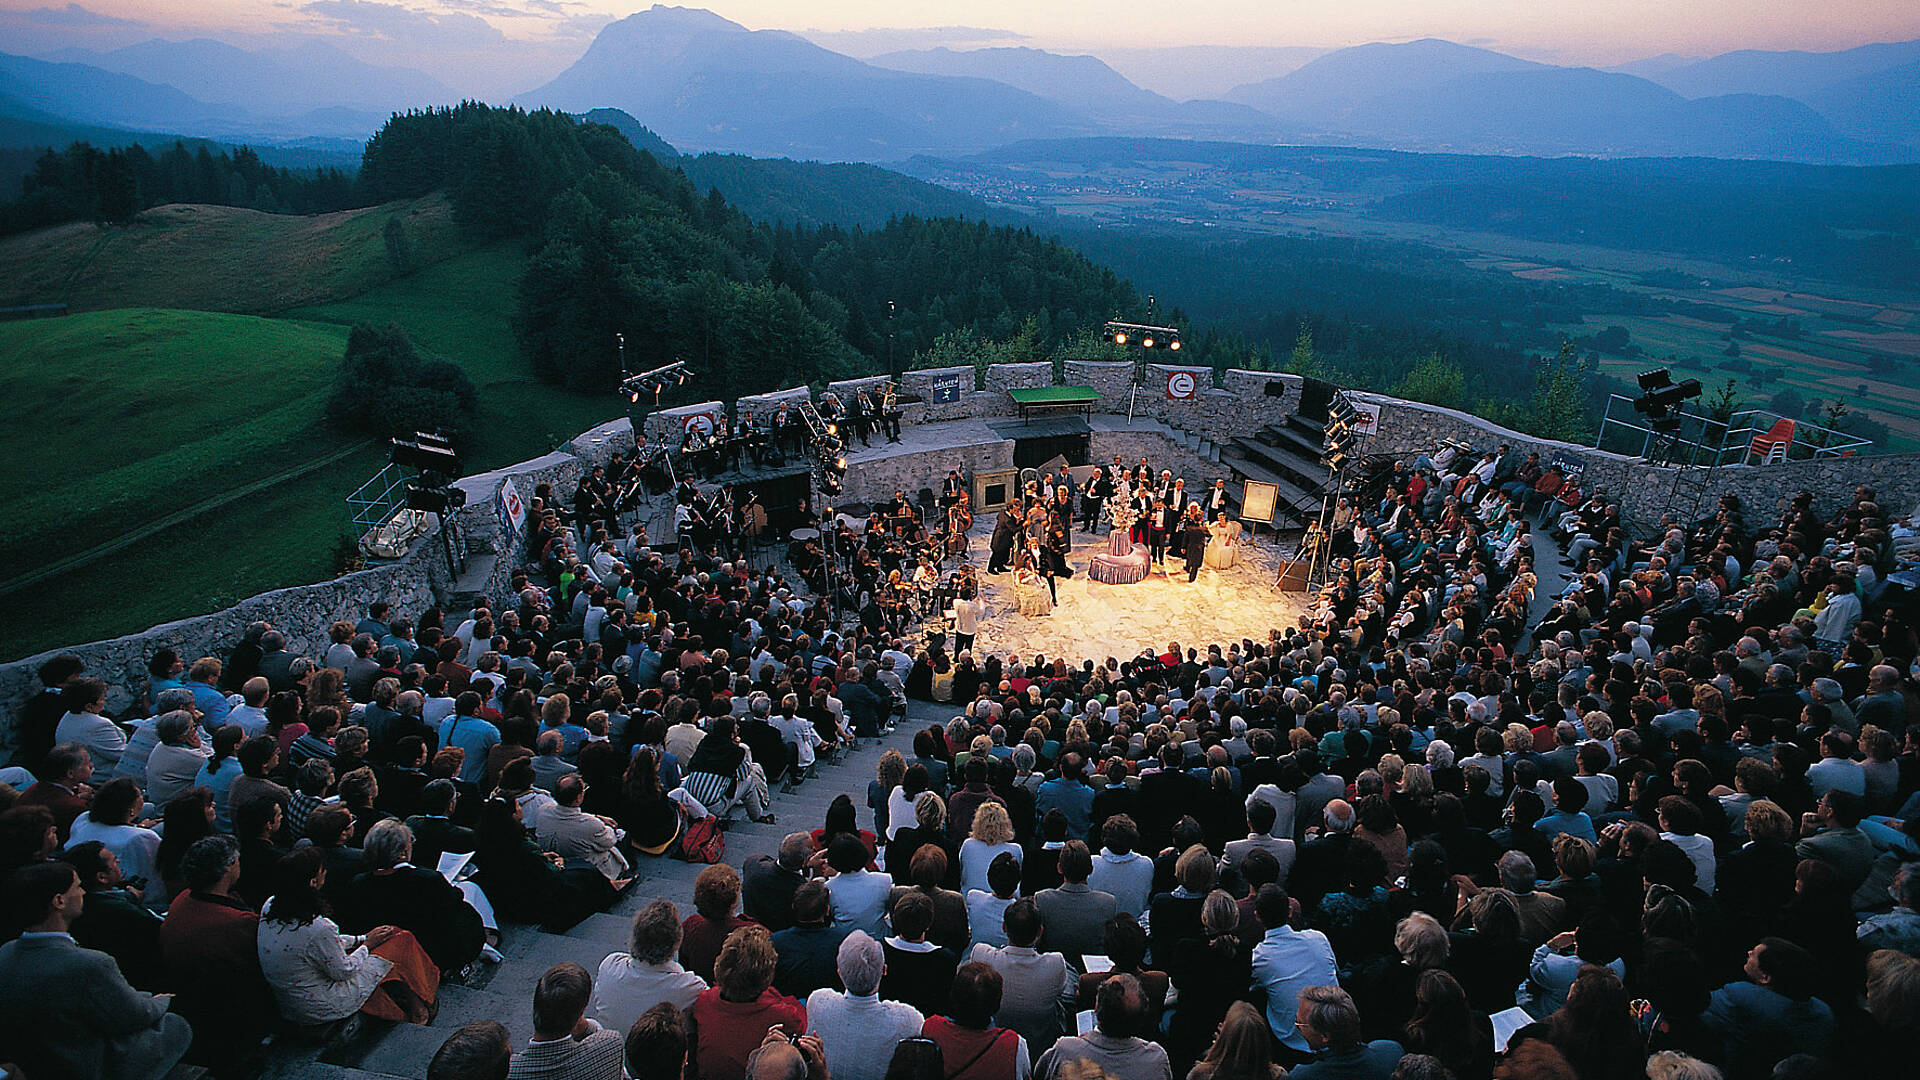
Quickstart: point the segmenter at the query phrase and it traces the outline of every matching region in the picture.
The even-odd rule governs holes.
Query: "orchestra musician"
[[[875,411],[864,390],[856,392],[848,409],[847,418],[863,447],[870,446],[869,437],[873,427]]]
[[[950,470],[942,484],[940,500],[942,506],[950,508],[966,494],[966,486],[958,469]]]
[[[900,426],[903,411],[897,406],[897,389],[890,381],[885,387],[879,407],[878,418],[889,443],[901,443]]]

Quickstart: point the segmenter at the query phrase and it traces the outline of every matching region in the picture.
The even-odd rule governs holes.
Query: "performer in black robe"
[[[1012,504],[1004,508],[996,521],[990,542],[990,555],[988,572],[995,574],[1004,573],[1008,570],[1013,548],[1022,526],[1022,520]]]
[[[1205,558],[1206,549],[1212,535],[1202,519],[1195,514],[1189,514],[1185,519],[1181,529],[1181,539],[1189,583],[1194,582]]]

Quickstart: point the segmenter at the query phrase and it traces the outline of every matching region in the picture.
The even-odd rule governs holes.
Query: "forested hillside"
[[[516,298],[515,330],[522,350],[542,378],[578,389],[609,388],[618,377],[617,335],[624,335],[628,367],[640,369],[681,359],[695,372],[701,397],[726,397],[875,370],[891,353],[902,362],[955,330],[1004,339],[1033,319],[1041,348],[1053,349],[1092,323],[1135,308],[1138,299],[1129,283],[1059,243],[1026,230],[949,219],[897,218],[878,228],[793,228],[756,222],[711,189],[703,196],[685,175],[637,149],[615,129],[558,114],[470,105],[394,117],[368,145],[360,181],[366,196],[380,201],[445,189],[461,227],[477,238],[523,240],[533,253]]]

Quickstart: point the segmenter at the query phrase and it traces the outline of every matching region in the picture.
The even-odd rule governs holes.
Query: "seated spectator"
[[[602,961],[596,974],[589,1013],[605,1030],[624,1031],[648,1011],[663,1003],[684,1012],[708,986],[707,982],[681,966],[676,957],[681,944],[682,927],[676,907],[670,902],[656,899],[634,914],[627,951],[611,953]]]
[[[193,1035],[188,1021],[168,1011],[168,997],[138,992],[123,978],[111,956],[79,946],[70,933],[88,898],[79,875],[70,864],[53,861],[12,870],[1,887],[8,927],[20,930],[19,936],[0,946],[0,1039],[7,1048],[4,1055],[31,1076],[107,1078],[126,1080],[165,1075],[188,1050]]]
[[[1168,973],[1146,968],[1148,936],[1144,928],[1131,915],[1117,914],[1110,917],[1103,928],[1102,945],[1098,955],[1104,955],[1110,965],[1107,971],[1089,971],[1079,976],[1076,997],[1077,1008],[1084,1010],[1094,1006],[1099,985],[1117,975],[1130,975],[1139,983],[1147,1005],[1147,1015],[1158,1017],[1163,1013],[1170,981]],[[1234,917],[1237,925],[1238,909],[1236,905]]]
[[[617,891],[625,888],[632,880],[629,864],[618,848],[623,837],[607,819],[583,812],[581,804],[586,792],[586,783],[576,774],[567,774],[556,785],[554,805],[542,811],[535,832],[541,847],[560,856],[565,866],[593,868],[605,876]]]
[[[656,1069],[667,1078],[684,1074],[689,1047],[686,1020],[683,1011],[670,1004],[663,1002],[652,1007],[628,1029],[624,1046],[626,1072],[631,1077],[643,1076]]]
[[[888,1000],[904,1002],[923,1015],[944,1013],[952,978],[958,962],[954,952],[926,939],[934,918],[933,901],[924,893],[913,891],[903,896],[894,907],[891,920],[895,933],[884,941],[885,973],[880,986],[880,995]]]
[[[52,815],[60,844],[66,842],[72,822],[85,812],[93,796],[93,788],[87,783],[93,777],[93,764],[87,748],[78,744],[61,743],[52,747],[42,759],[39,770],[35,773],[36,781],[18,796],[15,808],[44,807]]]
[[[160,842],[160,835],[152,829],[150,819],[138,819],[144,804],[140,788],[131,779],[115,779],[99,787],[88,811],[75,819],[69,831],[67,848],[91,841],[100,842],[115,855],[122,873],[140,889],[156,877],[155,860]]]
[[[389,925],[409,932],[441,973],[458,973],[480,956],[487,942],[483,918],[458,888],[435,870],[412,865],[412,836],[403,823],[389,819],[373,827],[364,847],[368,871],[357,876],[346,895],[351,926]]]
[[[948,856],[942,847],[928,843],[912,856],[908,869],[908,884],[894,886],[889,893],[889,917],[903,896],[917,893],[926,897],[932,905],[933,921],[928,938],[934,944],[959,952],[969,945],[968,913],[965,900],[960,893],[940,887],[949,875]]]
[[[1733,981],[1714,991],[1703,1018],[1708,1028],[1725,1040],[1725,1059],[1733,1075],[1766,1074],[1781,1059],[1795,1053],[1823,1055],[1834,1032],[1834,1016],[1828,1004],[1811,995],[1817,975],[1811,954],[1782,938],[1768,937],[1749,949],[1742,971],[1746,981]]]
[[[935,1042],[940,1048],[949,1080],[1026,1080],[1031,1060],[1027,1040],[1012,1028],[994,1024],[1003,1004],[1004,981],[999,971],[989,963],[974,961],[962,965],[955,973],[947,1015],[927,1017],[921,1033]]]
[[[521,804],[509,799],[491,798],[482,805],[475,841],[476,880],[500,915],[513,921],[536,923],[551,932],[563,932],[592,914],[607,910],[618,900],[618,893],[600,871],[590,868],[564,868],[559,856],[542,851],[523,826]]]
[[[1202,907],[1216,880],[1216,861],[1204,846],[1197,844],[1182,851],[1175,867],[1179,885],[1173,891],[1156,896],[1151,905],[1148,922],[1151,928],[1154,955],[1172,956],[1179,940],[1202,937]]]
[[[811,837],[805,832],[795,832],[784,837],[777,855],[760,854],[749,858],[741,866],[743,914],[776,933],[794,924],[793,902],[796,892],[807,879],[805,872],[812,850]]]
[[[261,915],[257,947],[262,973],[273,990],[282,1018],[295,1025],[316,1026],[341,1020],[358,1012],[385,1019],[428,1024],[435,1012],[439,971],[410,933],[392,926],[374,926],[365,935],[345,936],[327,915],[320,891],[326,875],[319,852],[303,848],[284,857],[275,867],[272,895]]]
[[[739,875],[727,864],[716,864],[702,869],[696,879],[694,889],[696,913],[688,917],[683,925],[680,961],[691,972],[711,981],[713,966],[725,941],[735,930],[755,924],[752,920],[736,914],[741,888]]]
[[[836,968],[844,993],[825,987],[814,990],[806,1000],[808,1032],[819,1036],[824,1046],[827,1064],[835,1080],[881,1080],[892,1075],[889,1066],[896,1043],[920,1035],[925,1019],[918,1010],[903,1001],[883,1000],[878,992],[886,965],[882,946],[862,931],[855,931],[840,941],[836,951]]]
[[[252,905],[264,904],[274,886],[276,867],[288,850],[276,840],[282,831],[284,816],[281,805],[269,799],[261,799],[245,805],[236,817],[234,834],[240,843],[241,876],[237,887],[242,898]]]
[[[975,944],[969,959],[986,964],[998,972],[1002,984],[1001,1002],[994,1016],[995,1021],[1016,1031],[1028,1045],[1038,1048],[1049,1047],[1065,1030],[1063,1011],[1077,996],[1078,976],[1059,952],[1039,952],[1044,926],[1037,906],[1031,899],[1022,899],[1009,906],[1004,918],[1004,928],[1009,944],[1005,947]]]
[[[112,955],[124,979],[135,988],[149,991],[161,988],[163,984],[158,938],[161,919],[142,904],[138,887],[128,887],[114,851],[96,840],[72,844],[62,853],[62,860],[75,868],[87,897],[84,906],[70,933],[82,947]]]
[[[969,940],[973,943],[1004,946],[1006,942],[1003,923],[1005,910],[1016,900],[1022,873],[1022,865],[1014,856],[1002,853],[988,867],[989,890],[971,890],[966,895]]]
[[[61,704],[67,710],[58,722],[55,732],[56,745],[78,745],[86,750],[94,766],[106,776],[112,775],[128,745],[127,735],[118,725],[104,715],[107,702],[107,689],[104,681],[91,677],[80,677],[68,682],[62,690]]]
[[[1089,888],[1115,896],[1117,910],[1139,917],[1145,915],[1152,897],[1154,869],[1152,862],[1135,849],[1140,841],[1140,833],[1132,818],[1124,814],[1116,814],[1103,824],[1101,836],[1104,845],[1088,878]]]
[[[526,1046],[513,1055],[508,1080],[561,1076],[574,1080],[624,1080],[624,1033],[605,1029],[585,1014],[594,988],[591,976],[578,964],[564,961],[549,968],[536,983],[533,1001],[533,1034]]]
[[[1623,980],[1626,975],[1626,963],[1620,955],[1614,926],[1604,913],[1595,911],[1576,930],[1561,932],[1535,949],[1520,1006],[1536,1019],[1546,1019],[1565,1005],[1567,994],[1582,971],[1589,966],[1604,966]]]
[[[195,1038],[187,1059],[223,1073],[243,1066],[257,1051],[274,1015],[272,992],[262,974],[257,946],[259,917],[234,893],[240,874],[239,845],[228,836],[216,835],[199,838],[182,854],[180,870],[186,890],[173,899],[157,936],[168,986],[176,988],[173,1010],[192,1024]]]
[[[845,934],[832,925],[830,901],[825,882],[810,879],[796,891],[793,902],[794,924],[771,935],[779,959],[773,986],[783,994],[797,998],[833,984],[838,947]]]
[[[1421,973],[1416,982],[1413,1011],[1405,1026],[1402,1039],[1406,1052],[1434,1057],[1457,1076],[1482,1076],[1491,1073],[1494,1057],[1493,1031],[1488,1016],[1471,1008],[1464,989],[1453,975],[1443,970],[1429,970]]]
[[[1134,976],[1122,974],[1102,983],[1097,996],[1095,1029],[1083,1035],[1062,1037],[1038,1060],[1033,1073],[1042,1080],[1055,1080],[1064,1075],[1076,1075],[1067,1068],[1070,1062],[1088,1062],[1117,1080],[1171,1080],[1171,1069],[1165,1049],[1138,1036],[1136,1032],[1153,1030],[1146,997]]]
[[[430,780],[423,789],[418,803],[420,812],[404,820],[414,842],[414,859],[422,866],[438,868],[442,854],[469,854],[476,850],[477,837],[473,830],[453,823],[453,817],[459,800],[458,787],[451,779]]]
[[[715,962],[716,984],[702,993],[688,1011],[689,1048],[688,1075],[703,1080],[745,1080],[748,1057],[764,1042],[771,1028],[779,1027],[787,1037],[806,1032],[807,1016],[803,1003],[771,989],[778,958],[765,928],[749,924],[729,934]]]
[[[892,877],[867,869],[871,862],[871,853],[860,837],[852,833],[841,833],[833,839],[827,850],[827,864],[834,872],[828,883],[836,927],[847,933],[856,929],[868,931],[869,936],[884,937],[886,904],[893,885]]]
[[[1325,935],[1315,930],[1295,931],[1287,923],[1290,907],[1288,894],[1278,884],[1262,886],[1255,898],[1259,918],[1267,928],[1265,936],[1251,951],[1251,981],[1266,994],[1268,1023],[1278,1041],[1297,1063],[1308,1060],[1314,1049],[1296,1024],[1302,996],[1307,987],[1337,985],[1337,971],[1333,950]]]
[[[176,710],[162,714],[152,722],[158,743],[147,761],[143,782],[146,796],[154,805],[163,807],[175,797],[192,787],[211,753],[191,712]]]
[[[1645,1075],[1646,1053],[1644,1042],[1629,1010],[1626,989],[1618,976],[1604,968],[1590,967],[1583,970],[1567,994],[1566,1004],[1548,1021],[1548,1039],[1575,1067],[1581,1076],[1604,1080],[1636,1080]]]
[[[1400,1043],[1389,1040],[1363,1041],[1361,1017],[1350,995],[1336,985],[1310,985],[1300,990],[1293,1029],[1312,1050],[1312,1060],[1288,1071],[1289,1080],[1348,1080],[1389,1080],[1403,1053]]]
[[[1087,880],[1093,868],[1093,861],[1085,841],[1069,840],[1061,849],[1058,860],[1062,884],[1055,888],[1042,891],[1032,897],[1048,930],[1048,944],[1076,961],[1082,954],[1100,954],[1108,921],[1118,912],[1117,902],[1113,895],[1088,888]]]
[[[1230,1007],[1205,1055],[1188,1074],[1188,1080],[1279,1080],[1287,1074],[1273,1063],[1271,1048],[1271,1037],[1261,1013],[1247,1002],[1237,1001]]]

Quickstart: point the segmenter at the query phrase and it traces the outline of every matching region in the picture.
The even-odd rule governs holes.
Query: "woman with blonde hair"
[[[1005,851],[1020,860],[1024,852],[1014,840],[1015,833],[1005,807],[997,802],[982,802],[975,811],[969,837],[962,843],[959,854],[962,893],[972,890],[990,890],[987,872],[995,856]]]
[[[889,803],[894,790],[902,785],[908,767],[904,756],[898,749],[888,749],[881,756],[876,767],[876,778],[868,783],[867,803],[874,815],[875,835],[890,838],[896,830],[890,827],[890,816]]]
[[[1271,1035],[1264,1016],[1248,1002],[1238,1000],[1229,1009],[1205,1058],[1194,1065],[1186,1080],[1281,1080],[1286,1074],[1271,1058]]]

